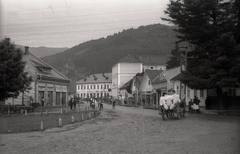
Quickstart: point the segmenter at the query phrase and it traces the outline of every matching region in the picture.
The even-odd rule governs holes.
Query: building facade
[[[77,80],[76,89],[77,97],[84,98],[107,98],[112,95],[111,94],[112,77],[112,73],[103,73],[99,74],[93,74],[85,78],[78,81]]]
[[[40,106],[63,106],[67,105],[68,95],[68,86],[70,82],[70,80],[65,76],[36,56],[29,52],[29,47],[25,47],[25,51],[23,53],[23,58],[22,60],[26,63],[25,68],[25,72],[28,72],[29,76],[31,76],[33,80],[31,84],[31,90],[27,92],[22,93],[16,98],[11,98],[7,99],[5,104],[10,104],[15,105],[19,104],[26,105],[30,105],[30,103],[38,103],[42,105]]]
[[[163,70],[166,68],[165,63],[165,61],[160,61],[163,59],[162,58],[156,55],[139,55],[135,54],[137,55],[128,55],[119,61],[117,64],[113,65],[112,70],[112,96],[115,98],[122,99],[118,97],[123,95],[121,94],[120,93],[119,88],[120,88],[126,83],[130,80],[134,78],[134,77],[137,73],[141,73],[145,71],[146,70]],[[134,92],[139,90],[137,89],[133,89]],[[132,93],[135,95],[138,95],[136,94]]]

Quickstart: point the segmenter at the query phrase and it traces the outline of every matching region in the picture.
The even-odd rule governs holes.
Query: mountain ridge
[[[176,33],[172,30],[176,27],[157,24],[153,24],[155,25],[141,26],[136,29],[131,28],[114,34],[106,37],[107,38],[100,38],[96,40],[91,40],[80,44],[61,52],[51,55],[40,58],[71,79],[75,78],[79,79],[91,74],[96,73],[111,72],[112,66],[118,62],[122,58],[129,54],[150,55],[156,56],[160,56],[166,62],[172,50],[174,49],[175,43],[177,40]]]

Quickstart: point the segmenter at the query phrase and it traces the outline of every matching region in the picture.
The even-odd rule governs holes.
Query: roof
[[[173,68],[166,70],[165,70],[162,72],[160,74],[157,78],[156,77],[152,83],[154,84],[155,83],[160,83],[167,82],[167,80],[171,80],[175,77],[180,74],[180,66],[178,67]]]
[[[61,82],[65,83],[69,83],[70,81],[67,77],[62,74],[45,62],[31,53],[32,52],[27,52],[26,54],[25,51],[22,55],[23,57],[23,61],[27,62],[26,63],[25,70],[26,71],[32,76],[37,76],[38,79],[46,80],[53,81]],[[47,71],[44,71],[45,70]]]
[[[127,89],[129,85],[130,86],[131,86],[133,79],[130,79],[129,81],[125,83],[121,88],[120,86],[120,90],[123,89]]]
[[[181,76],[181,74],[179,74],[177,75],[170,80],[176,81],[174,80],[179,80]]]
[[[99,74],[93,74],[85,78],[78,81],[77,80],[77,84],[87,84],[92,83],[90,84],[99,83],[111,83],[112,81],[112,73],[101,73]]]
[[[165,56],[153,55],[141,55],[137,54],[133,55],[134,54],[128,54],[128,55],[118,61],[118,63],[142,63],[144,65],[165,65],[167,60]]]
[[[121,87],[120,86],[120,90],[126,89],[127,92],[131,94],[132,92],[131,87],[133,80],[134,79],[131,79]]]
[[[160,75],[161,72],[162,74],[163,70],[145,70],[145,72],[148,76],[152,83],[154,80],[155,79]]]

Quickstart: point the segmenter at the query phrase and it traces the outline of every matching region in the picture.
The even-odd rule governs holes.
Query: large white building
[[[107,98],[110,96],[111,90],[112,78],[112,73],[102,73],[100,74],[93,74],[85,78],[78,81],[77,80],[76,89],[77,97],[84,98]]]
[[[112,70],[112,96],[115,98],[123,99],[124,95],[120,92],[120,88],[126,83],[134,77],[137,73],[141,73],[145,71],[146,70],[163,70],[166,68],[164,64],[165,64],[165,61],[161,61],[161,57],[157,56],[149,55],[127,55],[127,56],[120,60],[117,64],[113,65]],[[121,96],[121,98],[118,97]]]

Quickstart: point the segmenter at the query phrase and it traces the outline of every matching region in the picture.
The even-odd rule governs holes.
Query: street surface
[[[97,118],[59,128],[54,128],[46,130],[42,132],[34,132],[14,134],[5,134],[0,136],[0,153],[3,154],[73,154],[145,154],[217,154],[240,154],[240,118],[216,115],[194,114],[186,114],[186,117],[179,119],[173,118],[163,121],[157,110],[150,110],[139,108],[117,106],[113,110],[111,106],[104,104],[104,109],[101,114]]]

